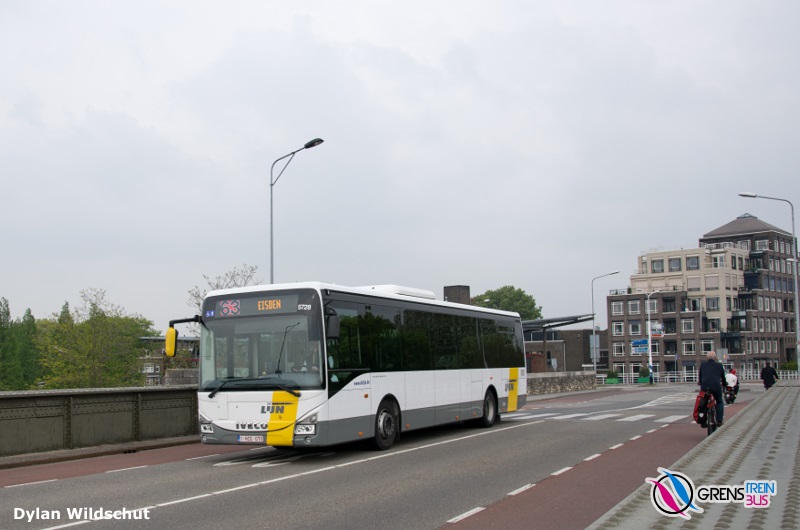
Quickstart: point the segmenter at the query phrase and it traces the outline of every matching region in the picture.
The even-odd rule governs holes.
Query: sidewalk
[[[81,448],[15,455],[0,457],[0,469],[4,469],[32,465],[44,464],[91,457],[153,449],[200,442],[200,435],[190,435],[192,436],[175,437],[144,441],[138,441]]]
[[[777,493],[770,498],[770,506],[762,508],[745,508],[742,503],[728,502],[707,503],[699,501],[695,496],[695,504],[702,508],[702,514],[690,510],[691,520],[681,517],[667,517],[658,512],[651,501],[652,484],[644,484],[609,512],[589,526],[592,530],[658,528],[800,528],[800,515],[798,505],[800,498],[800,453],[797,448],[800,437],[800,422],[796,421],[800,402],[800,381],[783,381],[761,395],[711,436],[707,438],[669,468],[671,472],[680,473],[689,477],[696,488],[708,485],[742,485],[747,480],[775,480]],[[652,478],[657,479],[657,471],[653,470]]]

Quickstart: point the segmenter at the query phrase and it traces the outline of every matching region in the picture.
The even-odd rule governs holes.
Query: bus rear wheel
[[[392,447],[398,438],[399,428],[399,410],[393,402],[385,399],[381,402],[375,417],[375,435],[373,441],[374,447],[379,450],[387,450]]]

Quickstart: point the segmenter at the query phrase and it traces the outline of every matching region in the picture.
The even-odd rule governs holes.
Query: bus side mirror
[[[327,315],[326,332],[326,339],[336,339],[339,337],[340,329],[340,317],[337,315]]]
[[[177,341],[178,333],[174,327],[169,327],[166,333],[166,337],[165,352],[167,357],[174,357],[176,352],[177,346]]]

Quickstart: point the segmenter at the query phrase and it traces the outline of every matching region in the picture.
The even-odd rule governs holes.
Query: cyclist
[[[726,383],[725,378],[725,370],[721,363],[717,362],[714,350],[707,353],[707,360],[700,365],[698,377],[698,383],[704,391],[712,393],[716,401],[716,418],[718,427],[723,424],[724,408],[724,403],[722,391]]]

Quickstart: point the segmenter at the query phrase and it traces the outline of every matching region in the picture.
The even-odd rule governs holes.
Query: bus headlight
[[[295,426],[294,435],[316,435],[316,425],[308,425],[298,424]]]
[[[204,434],[213,434],[214,430],[212,425],[211,420],[206,417],[201,413],[198,413],[198,417],[200,425],[200,432]]]
[[[295,425],[294,434],[297,435],[316,435],[316,430],[317,414],[313,414],[301,420]]]

